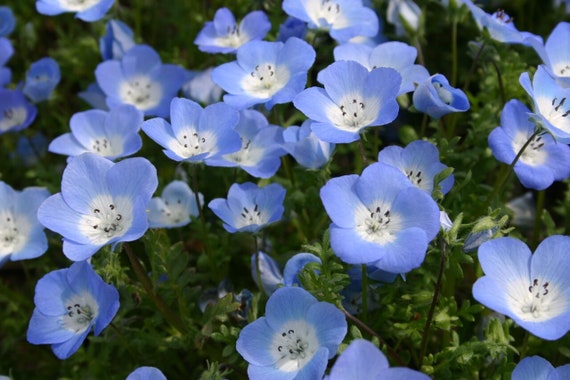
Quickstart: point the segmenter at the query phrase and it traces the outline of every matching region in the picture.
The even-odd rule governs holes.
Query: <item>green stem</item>
[[[468,73],[463,87],[463,91],[466,92],[470,83],[470,80],[473,75],[473,74],[481,56],[485,46],[485,43],[483,42],[480,47],[475,56],[473,60],[473,62]]]
[[[452,25],[452,34],[451,38],[452,40],[451,44],[452,52],[452,65],[451,82],[451,86],[454,87],[456,86],[458,66],[458,62],[457,41],[457,15],[455,14],[453,18]]]
[[[540,228],[542,224],[542,215],[544,207],[545,197],[545,191],[543,190],[538,192],[536,207],[535,217],[533,231],[531,248],[535,248],[537,246],[540,235]]]
[[[491,60],[491,64],[492,64],[496,72],[500,95],[501,96],[502,104],[506,104],[506,102],[507,102],[501,73],[498,66],[494,60]]]
[[[520,352],[520,356],[519,360],[521,360],[526,357],[526,355],[528,351],[528,343],[530,335],[531,334],[527,331],[525,331],[525,336],[524,334],[523,341],[521,347],[519,351]]]
[[[363,166],[367,166],[368,165],[368,161],[366,155],[363,143],[362,144],[362,139],[359,139],[357,142],[358,149],[362,159],[363,165]]]
[[[210,268],[215,269],[215,266],[211,251],[209,248],[208,238],[208,234],[206,221],[203,209],[200,203],[199,197],[198,172],[197,174],[198,169],[196,164],[192,164],[192,174],[193,190],[197,207],[202,228],[203,239],[204,249],[208,257]]]
[[[367,267],[366,263],[361,265],[362,277],[361,283],[362,289],[361,297],[362,301],[362,317],[365,321],[368,320],[368,284]]]

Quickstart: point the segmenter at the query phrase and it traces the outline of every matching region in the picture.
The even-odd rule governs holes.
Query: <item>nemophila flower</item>
[[[177,93],[184,81],[185,76],[184,69],[179,66],[171,64],[163,64],[157,52],[147,45],[136,45],[123,54],[122,60],[108,60],[101,63],[96,67],[95,74],[98,84],[107,97],[107,105],[111,108],[121,104],[130,104],[144,112],[145,116],[152,115],[162,117],[168,116],[169,106],[171,100]]]
[[[570,378],[570,363],[556,368],[545,359],[539,356],[529,356],[531,357],[526,357],[519,362],[513,371],[511,376],[511,380],[558,380]]]
[[[9,39],[0,36],[0,88],[6,86],[11,80],[11,70],[4,66],[11,57],[13,55],[14,51],[13,47]]]
[[[166,376],[158,368],[152,367],[144,366],[138,368],[132,372],[127,376],[126,380],[167,380]]]
[[[309,253],[297,253],[290,258],[287,262],[284,268],[283,275],[283,284],[286,286],[301,286],[301,283],[298,277],[299,272],[308,264],[313,262],[320,264],[322,263],[321,259],[313,254]]]
[[[10,7],[6,6],[0,6],[0,37],[6,37],[14,31],[16,23],[16,20],[12,11]]]
[[[58,63],[53,59],[49,57],[45,57],[31,64],[29,69],[26,74],[26,80],[23,89],[23,93],[34,103],[49,99],[53,91],[61,79],[60,69]]]
[[[127,51],[136,44],[134,40],[134,34],[131,28],[121,21],[112,19],[107,22],[105,29],[105,35],[99,39],[99,46],[103,60],[120,60]]]
[[[534,253],[521,241],[513,238],[505,237],[492,240],[481,245],[478,252],[479,261],[485,275],[477,280],[473,286],[473,295],[476,300],[492,310],[510,317],[521,327],[540,338],[547,340],[556,340],[565,335],[570,328],[570,279],[568,275],[570,268],[570,258],[568,254],[570,247],[570,237],[557,235],[546,238],[541,242]]]
[[[355,339],[350,344],[339,356],[336,360],[329,375],[324,378],[327,380],[344,380],[348,379],[355,380],[400,380],[404,379],[411,380],[429,380],[430,377],[420,372],[403,367],[389,367],[389,362],[383,353],[372,343],[363,339]]]
[[[534,106],[534,112],[529,115],[535,118],[546,129],[554,136],[557,141],[567,144],[570,143],[570,89],[561,87],[548,73],[544,66],[540,65],[535,73],[531,83],[528,72],[522,73],[519,79],[521,85],[532,99]]]
[[[234,129],[239,120],[238,111],[223,103],[216,103],[203,108],[195,102],[185,98],[175,98],[171,100],[170,111],[170,123],[161,118],[156,118],[145,121],[142,126],[143,131],[152,139],[163,147],[165,155],[171,159],[177,161],[202,162],[216,156],[234,152],[240,149],[241,141],[238,134]]]
[[[294,17],[289,16],[281,25],[280,23],[278,34],[276,38],[277,41],[285,42],[288,38],[293,37],[304,39],[306,34],[307,29],[307,25],[305,22]]]
[[[240,47],[237,52],[236,61],[223,64],[215,68],[212,73],[212,80],[228,93],[224,97],[224,102],[239,109],[244,109],[257,104],[264,104],[268,110],[274,105],[289,102],[305,87],[308,69],[312,66],[316,55],[315,51],[306,41],[293,37],[284,42],[251,41]]]
[[[565,87],[570,87],[570,53],[567,48],[567,42],[570,37],[570,23],[566,22],[560,22],[554,28],[544,44],[536,41],[532,45],[541,58],[545,66],[544,67],[549,74]]]
[[[504,205],[511,210],[513,214],[510,223],[520,228],[524,228],[529,229],[534,227],[534,223],[536,216],[536,208],[532,192],[528,191],[522,195],[514,198]]]
[[[171,228],[184,226],[191,222],[191,217],[195,217],[199,216],[199,210],[194,193],[186,182],[176,180],[169,183],[163,190],[161,196],[152,198],[148,206],[147,214],[150,228]],[[199,192],[198,196],[200,203],[200,209],[204,204],[204,196]]]
[[[467,253],[472,252],[476,250],[484,243],[494,238],[496,232],[500,229],[497,225],[494,227],[470,232],[465,239],[463,249]]]
[[[267,254],[259,250],[257,253],[252,254],[250,259],[251,271],[251,275],[254,282],[259,286],[261,285],[262,290],[268,295],[270,295],[283,284],[283,276],[277,262]],[[260,280],[262,284],[258,284]]]
[[[63,173],[60,193],[50,196],[38,209],[38,218],[41,224],[63,236],[63,253],[70,259],[74,261],[86,260],[107,244],[115,246],[118,242],[136,240],[144,234],[148,227],[146,208],[158,184],[156,170],[150,162],[143,158],[127,158],[117,164],[99,155],[85,152],[69,161]]]
[[[449,83],[446,77],[441,74],[436,74],[419,83],[413,94],[413,104],[416,109],[427,114],[432,117],[437,119],[449,113],[456,112],[464,112],[468,110],[470,106],[468,98],[462,90],[452,87]]]
[[[211,201],[207,206],[224,222],[223,226],[229,233],[242,232],[257,232],[262,228],[281,219],[284,211],[283,203],[286,191],[280,184],[273,183],[260,188],[256,185],[250,182],[240,184],[234,183],[230,188],[228,192],[227,199],[218,198]]]
[[[0,266],[9,259],[13,261],[36,258],[40,256],[48,249],[47,239],[43,230],[43,226],[37,221],[37,211],[39,206],[50,194],[46,189],[37,187],[28,187],[21,191],[17,191],[4,182],[0,181]]]
[[[21,91],[16,89],[0,89],[0,135],[7,132],[17,132],[29,126],[34,121],[37,114],[37,108],[29,102]]]
[[[79,261],[72,264],[69,268],[52,271],[41,278],[36,285],[34,298],[35,306],[27,331],[27,341],[33,344],[51,344],[52,350],[59,359],[66,359],[77,351],[89,333],[93,329],[96,336],[111,322],[119,308],[119,293],[115,287],[104,282],[102,278],[94,271],[89,263],[85,261]]]
[[[513,99],[506,104],[501,115],[501,125],[493,130],[488,138],[489,144],[495,158],[501,162],[511,164],[531,136],[533,140],[528,144],[516,163],[514,169],[516,175],[525,187],[537,190],[543,190],[547,188],[556,180],[564,180],[570,176],[570,147],[565,144],[556,142],[550,134],[542,133],[532,137],[536,130],[535,122],[529,119],[530,110],[519,101]]]
[[[211,75],[213,68],[209,68],[202,71],[194,71],[186,70],[186,80],[181,89],[182,95],[187,98],[206,105],[212,104],[221,100],[223,89],[214,83],[211,78]]]
[[[35,166],[45,155],[47,152],[49,142],[46,136],[43,133],[39,132],[30,137],[21,135],[16,144],[16,151],[11,156],[27,167]]]
[[[312,121],[308,119],[300,127],[296,126],[290,126],[283,130],[283,137],[284,143],[283,148],[302,166],[309,169],[318,169],[328,162],[335,148],[335,144],[320,140],[314,133],[311,128]]]
[[[367,36],[371,37],[377,34],[379,27],[378,17],[373,10],[363,5],[362,0],[284,0],[282,4],[283,10],[289,15],[308,23],[308,29],[320,29],[329,31],[330,36],[339,42],[345,42],[356,36]]]
[[[142,147],[142,140],[139,133],[143,120],[143,113],[130,105],[121,105],[107,112],[102,110],[90,110],[77,113],[72,116],[70,120],[71,133],[64,134],[54,139],[49,146],[49,152],[71,156],[77,156],[86,152],[91,152],[113,160],[134,154]]]
[[[452,228],[453,224],[448,214],[444,211],[440,211],[440,223],[441,227],[444,231],[448,231]]]
[[[388,4],[387,13],[387,21],[391,24],[395,26],[396,34],[399,36],[404,36],[409,32],[414,33],[418,31],[422,14],[422,12],[418,5],[412,0],[390,0]]]
[[[361,130],[369,126],[376,126],[388,124],[396,118],[399,108],[396,97],[400,89],[401,77],[396,70],[389,68],[378,68],[369,72],[365,67],[355,61],[339,61],[333,63],[318,73],[317,79],[325,88],[312,87],[305,90],[295,97],[294,106],[315,122],[310,126],[318,138],[326,142],[339,143],[349,143],[359,139]]]
[[[423,190],[431,196],[434,189],[434,177],[443,170],[448,167],[439,161],[439,152],[436,146],[427,141],[417,140],[410,143],[404,148],[397,146],[390,146],[381,150],[378,155],[378,161],[400,169],[414,185]],[[443,180],[439,184],[442,193],[445,194],[450,190],[454,183],[454,176],[450,175]]]
[[[233,153],[229,153],[209,160],[209,164],[213,166],[232,167],[239,167],[251,175],[258,178],[270,178],[275,174],[281,165],[281,161],[280,157],[287,153],[282,147],[283,143],[282,128],[278,126],[269,124],[266,117],[260,112],[253,110],[242,110],[240,113],[239,123],[234,130],[240,135],[241,141],[241,149]]]
[[[78,96],[90,105],[92,108],[104,110],[108,110],[109,108],[106,103],[106,96],[105,94],[96,82],[92,82],[94,83],[89,84],[87,89],[78,93]]]
[[[424,259],[429,242],[436,236],[439,230],[439,208],[430,196],[412,184],[406,176],[398,169],[383,163],[374,163],[365,168],[361,175],[347,175],[331,179],[321,189],[320,193],[325,209],[333,222],[330,226],[331,246],[336,255],[348,264],[370,264],[382,270],[394,273],[405,273],[420,266]]]
[[[270,297],[267,302],[264,316],[244,327],[241,331],[236,344],[236,349],[245,360],[249,362],[248,373],[250,379],[321,379],[329,361],[336,353],[339,345],[345,337],[347,330],[347,324],[344,314],[330,303],[320,302],[304,289],[296,287],[285,287],[276,290]]]
[[[334,50],[334,56],[336,61],[345,60],[350,60],[358,62],[369,70],[381,67],[386,67],[395,69],[402,76],[402,81],[398,95],[405,93],[414,91],[415,87],[415,83],[420,83],[429,77],[429,73],[425,67],[414,64],[417,56],[417,49],[405,43],[396,41],[389,41],[373,47],[363,44],[359,44],[349,43],[337,46]]]
[[[209,53],[234,53],[242,45],[252,40],[262,40],[271,28],[271,24],[266,14],[262,11],[254,11],[247,14],[240,23],[237,23],[232,12],[227,8],[223,7],[216,11],[213,21],[207,22],[197,36],[194,42],[201,51]]]
[[[87,22],[93,22],[102,18],[112,6],[115,0],[36,0],[36,9],[40,14],[52,16],[62,14],[60,13],[72,12],[76,13],[75,17]]]

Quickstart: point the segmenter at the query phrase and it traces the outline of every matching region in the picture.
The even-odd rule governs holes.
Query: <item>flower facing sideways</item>
[[[80,261],[72,264],[69,268],[52,271],[40,279],[36,285],[34,301],[36,306],[30,321],[27,333],[27,340],[33,344],[51,344],[54,354],[61,359],[66,359],[76,352],[93,327],[95,335],[99,335],[104,328],[111,322],[119,308],[119,294],[116,288],[109,284],[105,283],[86,261]]]
[[[540,338],[547,340],[556,340],[565,335],[570,328],[570,279],[568,275],[570,268],[570,237],[555,235],[547,238],[540,243],[533,255],[530,250],[524,243],[517,239],[506,237],[491,240],[481,245],[478,252],[479,261],[485,275],[477,280],[473,286],[473,295],[475,299],[492,310],[512,318],[518,325]]]
[[[161,197],[156,197],[152,198],[148,206],[148,219],[150,228],[169,228],[180,227],[189,224],[192,216],[196,218],[199,214],[199,209],[196,203],[196,198],[194,193],[186,182],[180,181],[172,181],[163,189]],[[200,209],[203,205],[203,196],[200,192],[198,196],[200,203]]]
[[[427,114],[433,118],[437,119],[449,113],[458,112],[464,112],[468,110],[470,106],[469,101],[466,95],[462,90],[452,87],[444,76],[440,74],[435,74],[419,84],[413,94],[413,104],[416,109]]]
[[[67,12],[75,12],[77,18],[87,22],[93,22],[102,18],[108,10],[112,7],[114,0],[36,0],[36,9],[41,14],[52,16]]]

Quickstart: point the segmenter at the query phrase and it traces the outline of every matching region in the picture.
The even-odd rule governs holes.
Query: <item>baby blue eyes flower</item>
[[[142,140],[138,132],[143,121],[143,113],[130,105],[121,105],[108,112],[100,110],[90,110],[74,114],[71,118],[70,123],[71,133],[67,133],[56,138],[49,144],[49,151],[55,153],[71,156],[77,156],[86,152],[91,152],[113,160],[136,153],[142,146]]]
[[[50,195],[48,191],[42,188],[32,187],[28,187],[21,191],[13,190],[10,186],[5,183],[0,181],[0,266],[9,259],[13,261],[36,258],[42,255],[48,248],[47,239],[43,230],[43,226],[37,221],[37,211],[41,203]]]
[[[156,197],[152,198],[148,206],[148,219],[150,228],[169,228],[180,227],[189,224],[192,216],[196,218],[199,214],[199,209],[196,203],[196,199],[195,195],[186,182],[180,181],[172,181],[163,189],[161,197]],[[200,209],[204,202],[203,195],[199,192]]]
[[[16,23],[16,20],[12,11],[10,7],[6,6],[0,6],[0,37],[6,37],[14,31]]]
[[[235,53],[238,48],[247,42],[254,40],[262,40],[271,28],[271,24],[266,14],[262,11],[254,11],[247,14],[238,25],[231,11],[227,8],[221,8],[217,10],[213,21],[207,22],[194,41],[201,51],[209,53]]]
[[[437,119],[449,113],[456,112],[464,112],[468,110],[470,106],[468,99],[464,92],[459,89],[450,86],[448,81],[442,74],[435,74],[420,83],[413,94],[413,104],[416,109],[427,114],[432,117]]]
[[[436,236],[440,228],[438,206],[430,196],[412,184],[408,178],[398,169],[383,163],[375,163],[365,168],[361,175],[346,175],[329,180],[321,190],[321,199],[332,222],[330,226],[331,246],[336,255],[345,262],[351,264],[370,264],[385,271],[393,273],[405,273],[420,266],[424,259],[429,242]]]
[[[290,155],[294,157],[298,164],[309,169],[318,169],[328,162],[335,148],[335,144],[323,141],[318,138],[311,129],[312,120],[306,120],[300,127],[296,126],[290,126],[283,130],[283,135],[284,143],[283,147]]]
[[[564,180],[570,176],[570,146],[560,143],[556,143],[552,136],[546,133],[541,133],[533,138],[520,157],[514,167],[514,171],[521,182],[525,187],[537,190],[547,189],[555,180]],[[494,129],[489,136],[489,145],[496,159],[504,163],[510,164],[535,131],[535,123],[529,119],[530,110],[518,100],[511,100],[505,106],[501,115],[501,126]]]
[[[11,82],[11,70],[4,66],[14,53],[14,49],[9,39],[0,36],[0,88],[4,87]]]
[[[116,164],[99,155],[91,153],[85,153],[72,159],[63,172],[61,191],[47,199],[38,209],[38,218],[41,224],[63,236],[63,252],[70,260],[77,261],[88,259],[102,247],[108,244],[115,245],[119,242],[136,240],[144,234],[148,227],[146,208],[158,184],[156,169],[149,161],[143,158],[127,158]]]
[[[131,47],[135,46],[134,34],[130,27],[121,21],[117,20],[111,20],[107,22],[104,36],[99,39],[99,46],[103,60],[120,60],[123,56]]]
[[[17,132],[29,126],[34,120],[37,114],[37,108],[29,102],[21,91],[14,89],[0,89],[0,135],[7,132]]]
[[[111,108],[123,104],[130,104],[144,112],[145,116],[153,115],[161,117],[167,117],[171,100],[176,94],[182,85],[185,77],[184,69],[176,65],[170,64],[163,64],[157,52],[147,45],[136,45],[128,50],[123,56],[121,60],[108,60],[101,63],[96,67],[95,74],[98,84],[106,96],[107,105]]]
[[[194,71],[186,70],[186,80],[181,89],[183,97],[185,97],[202,104],[207,105],[212,104],[221,100],[223,91],[222,88],[215,84],[211,79],[211,75],[213,68],[209,68],[202,71]]]
[[[152,139],[163,147],[165,155],[171,159],[177,161],[202,162],[218,155],[236,152],[240,149],[241,143],[239,135],[234,129],[239,120],[239,112],[224,103],[216,103],[203,108],[198,104],[188,99],[180,98],[175,98],[171,100],[170,111],[170,123],[161,118],[156,118],[145,121],[142,126],[143,131]]]
[[[144,366],[138,368],[129,374],[125,380],[167,380],[166,376],[157,368]]]
[[[387,13],[387,20],[390,24],[394,25],[398,36],[405,36],[408,31],[415,32],[419,29],[420,21],[422,14],[420,7],[412,0],[390,0],[388,4]]]
[[[251,182],[247,182],[242,184],[234,184],[229,188],[227,199],[218,198],[211,201],[207,206],[224,222],[223,226],[229,233],[242,232],[257,232],[262,228],[281,219],[284,211],[283,202],[286,191],[281,185],[273,183],[261,188]]]
[[[276,290],[268,300],[266,306],[265,316],[258,319],[243,328],[236,343],[236,349],[249,364],[248,369],[249,378],[253,380],[278,379],[318,379],[322,378],[328,362],[336,353],[339,345],[345,337],[347,330],[347,324],[344,314],[330,303],[320,302],[305,290],[297,287],[285,287]]]
[[[259,286],[260,285],[263,290],[267,295],[271,295],[276,290],[283,285],[283,276],[277,262],[267,254],[259,250],[257,253],[252,254],[250,260],[252,280]],[[257,283],[261,280],[261,284]]]
[[[373,10],[363,5],[362,0],[284,0],[282,6],[284,11],[289,15],[308,23],[308,29],[317,29],[328,30],[331,37],[341,43],[346,42],[354,37],[361,36],[373,37],[378,33],[379,25],[378,17]]]
[[[271,109],[274,105],[289,102],[305,87],[308,71],[315,59],[316,54],[314,49],[304,41],[293,37],[284,42],[251,41],[238,49],[235,61],[223,64],[215,68],[212,73],[212,80],[228,93],[224,97],[224,102],[239,109],[244,109],[257,104],[265,104],[267,109]]]
[[[568,364],[555,368],[545,359],[539,356],[532,356],[530,357],[526,357],[519,362],[513,371],[511,376],[511,380],[561,380],[570,378],[570,364]]]
[[[97,335],[111,322],[119,308],[119,294],[116,288],[109,284],[105,283],[86,261],[80,261],[72,264],[69,268],[52,271],[40,279],[36,285],[34,301],[36,306],[30,321],[27,333],[27,341],[33,344],[51,344],[54,354],[60,359],[66,359],[77,351],[91,330]]]
[[[388,124],[394,120],[399,112],[399,108],[396,97],[400,90],[401,76],[392,68],[378,68],[369,72],[365,67],[355,61],[338,61],[321,70],[316,78],[325,88],[312,87],[305,90],[295,97],[293,105],[313,121],[311,127],[316,136],[323,141],[335,143],[348,143],[358,140],[363,129],[369,126],[376,126]]]
[[[492,240],[481,245],[478,252],[479,261],[485,275],[477,280],[473,286],[473,295],[476,300],[492,310],[510,317],[521,327],[540,338],[547,340],[557,340],[566,334],[570,328],[570,279],[568,275],[570,268],[570,258],[568,254],[570,247],[570,237],[555,235],[547,238],[541,242],[534,253],[521,241],[513,238],[505,237]]]
[[[112,7],[114,0],[36,0],[36,9],[41,14],[52,16],[67,12],[74,12],[76,13],[75,17],[87,22],[93,22],[102,18],[108,10]]]
[[[30,68],[26,74],[26,80],[23,91],[26,96],[35,103],[48,99],[59,82],[61,78],[60,70],[58,64],[53,58],[45,57],[31,64]]]

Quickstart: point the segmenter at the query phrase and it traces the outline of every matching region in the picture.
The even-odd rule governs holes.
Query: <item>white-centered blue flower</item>
[[[422,16],[422,9],[412,0],[389,0],[388,7],[386,13],[387,20],[390,24],[394,25],[398,36],[404,36],[408,34],[408,32],[415,33],[418,31],[420,24],[420,20]]]
[[[565,335],[570,329],[570,267],[570,237],[557,235],[548,237],[540,243],[533,254],[525,243],[513,238],[505,237],[484,242],[479,248],[478,255],[481,266],[485,275],[477,280],[473,286],[473,295],[475,299],[492,310],[510,317],[521,327],[540,338],[547,340],[556,340]]]
[[[570,38],[570,23],[566,22],[559,22],[552,31],[544,44],[538,41],[533,40],[532,46],[539,55],[543,62],[548,73],[559,81],[565,87],[570,87],[570,49],[568,49],[568,41]]]
[[[31,64],[29,69],[26,74],[26,80],[23,89],[23,93],[31,100],[35,103],[49,99],[53,91],[61,79],[61,75],[59,65],[53,58],[45,57]]]
[[[511,380],[561,380],[570,378],[570,363],[556,368],[545,359],[539,356],[529,356],[531,357],[526,357],[519,362],[513,371],[511,376]]]
[[[114,0],[36,0],[36,8],[39,13],[42,14],[51,16],[69,12],[76,13],[75,17],[87,22],[93,22],[102,18],[112,6],[114,4]]]
[[[308,118],[300,127],[296,126],[290,126],[283,130],[283,135],[284,143],[283,148],[302,166],[309,169],[318,169],[328,162],[334,151],[336,144],[323,141],[317,137],[311,128],[312,121]]]
[[[171,228],[184,226],[191,222],[191,217],[195,217],[199,216],[199,209],[196,203],[196,198],[194,193],[186,182],[177,180],[169,183],[163,190],[161,196],[152,198],[148,206],[147,214],[150,228]],[[198,196],[200,203],[200,208],[202,208],[204,201],[203,195],[199,192]]]
[[[144,366],[138,368],[129,374],[125,380],[167,380],[166,376],[158,368],[152,367]]]
[[[37,114],[37,108],[29,102],[21,91],[16,89],[0,89],[0,135],[7,132],[17,132],[29,126],[34,121]]]
[[[461,90],[450,85],[446,77],[441,74],[436,74],[426,78],[423,82],[419,83],[413,94],[413,104],[416,109],[427,114],[432,117],[437,119],[449,113],[458,112],[466,112],[470,107],[469,101],[465,93]]]
[[[105,35],[99,39],[99,47],[103,60],[110,60],[108,59],[120,60],[127,51],[136,44],[134,40],[134,34],[131,28],[121,21],[112,19],[108,21],[105,27]]]
[[[10,68],[4,66],[14,53],[14,49],[10,40],[4,37],[0,37],[0,88],[2,88],[11,82],[12,74]]]

